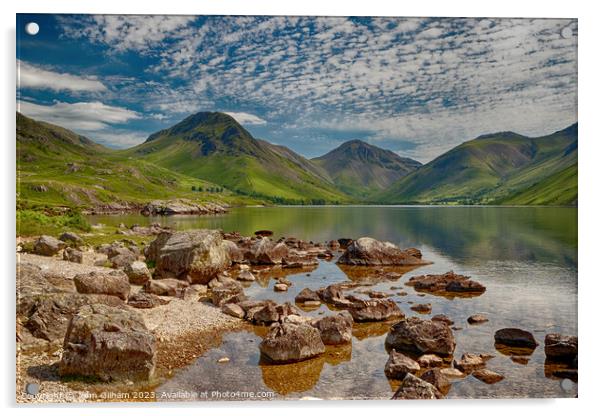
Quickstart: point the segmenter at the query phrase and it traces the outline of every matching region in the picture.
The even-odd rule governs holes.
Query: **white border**
[[[59,0],[2,1],[3,61],[1,83],[3,136],[0,140],[4,197],[0,206],[2,213],[0,248],[4,302],[3,309],[1,354],[5,363],[0,380],[4,407],[9,407],[8,412],[42,412],[46,415],[80,415],[83,409],[72,406],[64,408],[57,406],[15,408],[14,357],[14,300],[15,154],[15,13],[104,13],[127,14],[232,14],[313,15],[450,16],[539,17],[570,17],[579,19],[579,206],[579,335],[581,339],[579,400],[451,400],[434,403],[344,402],[313,402],[229,403],[159,406],[137,405],[103,405],[86,407],[85,413],[95,415],[125,407],[131,415],[164,415],[166,411],[187,414],[206,412],[212,414],[253,413],[286,415],[341,412],[364,415],[377,405],[384,412],[395,414],[408,411],[453,414],[498,415],[526,411],[551,415],[588,413],[595,408],[600,386],[600,364],[599,351],[602,344],[599,314],[602,275],[599,271],[601,229],[599,208],[601,204],[602,152],[601,140],[602,114],[600,79],[602,64],[600,56],[601,16],[595,2],[506,0],[497,2],[456,0],[394,2],[390,0],[350,0],[342,1],[304,0],[296,2],[253,0],[186,1],[182,0],[142,1],[105,0],[94,2]]]

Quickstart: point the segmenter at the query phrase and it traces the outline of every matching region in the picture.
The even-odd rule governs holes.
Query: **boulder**
[[[167,304],[171,301],[165,300],[154,294],[140,291],[130,295],[128,299],[128,305],[135,308],[144,309],[148,309]]]
[[[398,351],[405,351],[414,352],[420,354],[436,354],[442,356],[451,356],[455,349],[455,339],[451,330],[446,324],[439,322],[427,320],[423,320],[417,317],[410,317],[399,322],[392,326],[385,340],[385,346],[389,349],[395,349]]]
[[[82,244],[83,240],[80,236],[75,233],[71,232],[64,232],[59,236],[59,240],[60,240],[67,243],[72,244],[77,246]]]
[[[127,275],[121,271],[104,272],[98,272],[94,271],[89,273],[76,275],[73,279],[76,289],[79,293],[90,294],[103,294],[116,296],[123,300],[128,298],[130,291],[130,286]]]
[[[389,242],[382,242],[369,237],[363,237],[352,242],[336,263],[350,265],[373,266],[396,265],[404,266],[424,264],[421,259],[415,257],[405,252],[395,245]]]
[[[161,296],[183,297],[186,290],[189,286],[187,282],[175,279],[171,279],[167,278],[169,279],[151,280],[146,282],[143,287],[144,292],[153,294]]]
[[[263,325],[270,325],[280,320],[280,315],[277,309],[277,305],[273,302],[269,302],[262,306],[256,308],[249,311],[248,316],[253,323]]]
[[[134,311],[115,308],[100,304],[85,305],[70,321],[65,337],[62,358],[59,364],[59,374],[63,375],[96,377],[104,381],[119,380],[149,380],[154,374],[156,349],[154,336],[147,329],[141,316]]]
[[[69,322],[73,315],[77,313],[82,306],[97,303],[102,303],[112,306],[118,307],[124,305],[123,301],[115,296],[101,295],[86,295],[78,293],[57,293],[49,293],[41,295],[19,297],[18,314],[24,323],[25,328],[29,330],[34,337],[46,340],[51,342],[63,339]]]
[[[484,285],[472,280],[467,276],[456,274],[452,271],[443,274],[425,275],[411,277],[406,284],[414,287],[416,291],[427,292],[438,295],[462,294],[469,295],[481,295],[486,289]]]
[[[140,285],[144,284],[151,279],[151,274],[145,262],[139,261],[135,261],[128,264],[124,267],[124,272],[128,277],[130,284]]]
[[[61,250],[66,247],[66,244],[62,241],[50,236],[43,235],[38,238],[34,244],[33,251],[36,254],[46,256],[53,256],[57,254]]]
[[[547,334],[545,338],[545,354],[548,359],[556,360],[569,361],[575,359],[578,354],[578,338],[574,336],[566,336],[556,333]]]
[[[287,257],[289,253],[289,249],[285,243],[275,243],[267,237],[262,237],[254,242],[251,246],[248,251],[245,252],[245,259],[249,261],[251,264],[266,265],[273,265],[282,263],[283,258]]]
[[[353,317],[346,311],[344,311],[335,315],[327,316],[316,320],[312,322],[312,326],[319,330],[322,341],[325,345],[334,345],[345,344],[351,342],[352,336]]]
[[[221,306],[227,303],[237,303],[246,299],[242,286],[237,281],[232,281],[232,283],[228,283],[218,287],[214,287],[211,291],[211,295],[212,303],[217,306]]]
[[[530,349],[535,349],[538,345],[538,344],[531,333],[527,331],[521,329],[515,328],[505,328],[497,331],[494,336],[495,343],[511,347],[525,348]]]
[[[316,301],[320,302],[320,297],[317,292],[314,291],[308,288],[304,288],[304,289],[299,292],[299,293],[295,298],[295,302],[300,303],[304,303],[308,301]]]
[[[339,248],[344,250],[348,248],[349,246],[353,241],[353,239],[349,238],[341,238],[336,241],[339,243]]]
[[[481,314],[476,314],[469,317],[468,316],[467,322],[470,324],[474,324],[472,325],[484,323],[489,321],[489,319],[485,316]]]
[[[228,240],[224,239],[226,240],[223,240],[223,245],[229,256],[230,260],[234,263],[240,263],[244,261],[244,254],[242,250],[232,241]]]
[[[243,281],[255,281],[256,279],[254,275],[248,270],[241,270],[239,274],[237,275],[237,279]]]
[[[390,352],[388,360],[385,366],[385,373],[388,378],[394,379],[403,380],[407,373],[417,373],[420,369],[420,365],[416,361],[409,357],[401,353],[396,352],[394,349]]]
[[[459,361],[454,361],[454,367],[457,368],[464,373],[468,374],[476,370],[484,368],[489,357],[479,354],[464,353],[461,357]]]
[[[230,266],[231,262],[229,255],[219,230],[206,230],[202,229],[177,232],[168,232],[160,234],[150,245],[147,251],[147,260],[155,262],[155,273],[157,277],[166,278],[174,278],[187,280],[191,283],[207,284],[211,280],[220,272]]]
[[[222,306],[221,310],[228,315],[238,318],[243,319],[245,315],[245,311],[238,305],[233,303],[227,303]]]
[[[272,324],[266,336],[259,346],[261,354],[270,362],[275,363],[285,363],[302,361],[316,356],[325,352],[325,347],[322,341],[319,330],[308,324],[302,323],[298,324],[290,322]]]
[[[424,354],[419,357],[417,361],[421,368],[430,368],[442,366],[444,362],[442,358],[434,354]]]
[[[487,384],[494,384],[503,380],[504,376],[497,373],[491,370],[487,369],[480,369],[473,372],[472,375],[479,380]]]
[[[63,260],[71,262],[83,264],[83,252],[74,248],[68,247],[63,251]]]
[[[443,396],[435,386],[417,377],[408,372],[395,393],[392,398],[394,400],[407,400],[428,399],[426,400],[435,399],[441,399]]]
[[[399,309],[398,305],[392,299],[372,299],[368,300],[359,300],[352,302],[348,309],[355,322],[362,322],[381,321],[396,318],[403,318],[404,316],[403,312]]]
[[[451,384],[448,378],[442,371],[440,368],[433,368],[421,374],[420,378],[436,387],[442,394],[446,394],[449,390],[451,386]]]

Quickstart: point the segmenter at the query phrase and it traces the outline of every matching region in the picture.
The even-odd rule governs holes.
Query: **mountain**
[[[153,199],[185,198],[197,201],[208,201],[239,202],[241,198],[226,192],[218,194],[204,192],[192,191],[192,187],[217,188],[216,184],[180,174],[144,161],[132,160],[122,156],[119,152],[102,146],[87,138],[58,126],[38,121],[17,113],[16,118],[17,182],[17,203],[20,208],[52,208],[63,207],[83,210],[90,209],[102,210],[112,207],[138,206]]]
[[[411,173],[420,167],[421,163],[408,158],[403,158],[389,150],[385,150],[359,140],[353,140],[344,143],[335,149],[320,157],[312,159],[313,162],[327,172],[337,187],[346,193],[361,198],[367,198],[376,191],[385,189],[397,180]]]
[[[416,203],[435,204],[442,203],[465,204],[574,204],[577,200],[577,144],[578,128],[575,124],[565,129],[543,137],[532,138],[509,132],[505,132],[485,135],[464,143],[454,148],[396,182],[388,189],[376,195],[377,200],[384,203]],[[547,195],[555,183],[559,186],[561,196],[556,189],[554,197]]]
[[[201,112],[190,116],[174,126],[151,135],[143,144],[128,150],[124,154],[147,161],[184,174],[216,183],[241,194],[266,197],[278,202],[317,203],[331,202],[335,203],[349,201],[348,197],[341,192],[315,167],[308,168],[309,161],[291,150],[256,139],[233,118],[227,114],[216,112]]]

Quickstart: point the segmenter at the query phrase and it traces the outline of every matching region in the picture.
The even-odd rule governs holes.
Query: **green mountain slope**
[[[449,151],[393,184],[390,188],[377,195],[378,200],[385,203],[436,203],[466,204],[517,203],[520,199],[509,202],[514,196],[518,197],[525,190],[543,183],[546,178],[550,178],[549,184],[555,180],[552,176],[574,165],[574,170],[568,170],[564,173],[574,173],[573,179],[563,176],[565,183],[574,181],[574,199],[570,192],[565,196],[558,195],[550,200],[569,201],[576,199],[577,123],[565,129],[544,137],[531,138],[508,132],[486,135],[464,143]],[[531,200],[530,204],[545,203],[546,198],[540,197]]]
[[[174,126],[151,135],[146,142],[122,153],[125,155],[144,160],[187,175],[217,183],[233,191],[248,195],[265,196],[277,202],[319,203],[330,202],[344,202],[350,199],[334,187],[324,176],[304,167],[299,154],[294,158],[284,155],[282,148],[275,150],[273,145],[256,139],[229,115],[215,112],[202,112],[190,116]],[[289,148],[286,153],[294,153]]]
[[[419,168],[421,163],[408,158],[403,158],[391,151],[382,149],[359,140],[352,140],[345,143],[323,156],[311,160],[328,173],[338,188],[348,194],[361,198],[367,198],[376,191],[385,189],[394,182]]]
[[[68,130],[51,124],[36,121],[17,112],[16,128],[17,172],[17,201],[20,208],[75,208],[84,210],[91,209],[99,210],[120,207],[134,207],[154,199],[186,198],[198,201],[214,201],[235,202],[241,198],[228,193],[214,194],[203,192],[192,192],[192,186],[206,189],[217,185],[168,170],[145,161],[131,160],[124,157],[117,151],[106,148],[86,138]]]

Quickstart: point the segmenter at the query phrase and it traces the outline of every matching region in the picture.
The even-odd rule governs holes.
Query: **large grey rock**
[[[335,315],[327,316],[316,320],[312,322],[312,326],[318,329],[322,340],[325,345],[334,345],[345,344],[351,342],[352,336],[353,317],[346,311],[344,311]]]
[[[231,265],[230,257],[226,246],[219,230],[191,230],[178,232],[160,234],[150,245],[146,253],[147,259],[155,262],[155,273],[157,277],[182,279],[194,283],[206,284],[222,271]]]
[[[116,296],[123,300],[128,298],[130,291],[130,285],[126,274],[119,270],[108,272],[99,272],[95,271],[85,274],[76,275],[73,279],[76,288],[79,293],[90,294],[103,294]]]
[[[369,237],[363,237],[352,242],[337,262],[341,264],[368,266],[401,265],[417,265],[424,264],[422,260],[410,254],[389,242],[382,242]]]
[[[429,320],[425,320],[415,317],[410,317],[399,322],[391,327],[385,341],[385,346],[390,349],[394,349],[398,351],[407,351],[422,354],[427,354],[431,353],[443,356],[448,356],[452,355],[455,349],[455,339],[451,330],[448,326],[443,323]]]
[[[273,324],[265,338],[261,343],[259,347],[262,355],[271,362],[276,363],[284,363],[301,361],[324,353],[325,348],[318,330],[310,325],[303,323],[297,324],[289,322]]]
[[[436,387],[429,383],[417,377],[410,373],[407,373],[401,384],[391,399],[396,400],[413,400],[422,399],[426,400],[439,399],[443,397]]]
[[[45,235],[43,235],[38,238],[34,244],[33,251],[36,254],[46,256],[53,256],[57,254],[60,250],[66,247],[65,243],[53,237]]]
[[[124,271],[128,278],[130,283],[137,285],[142,285],[151,279],[151,274],[145,262],[139,261],[135,261],[130,263],[124,267]]]
[[[134,311],[115,308],[99,304],[85,306],[71,319],[65,337],[62,358],[59,364],[59,373],[63,376],[67,375],[97,377],[102,380],[149,380],[154,374],[156,349],[154,336],[148,331],[140,315]]]

